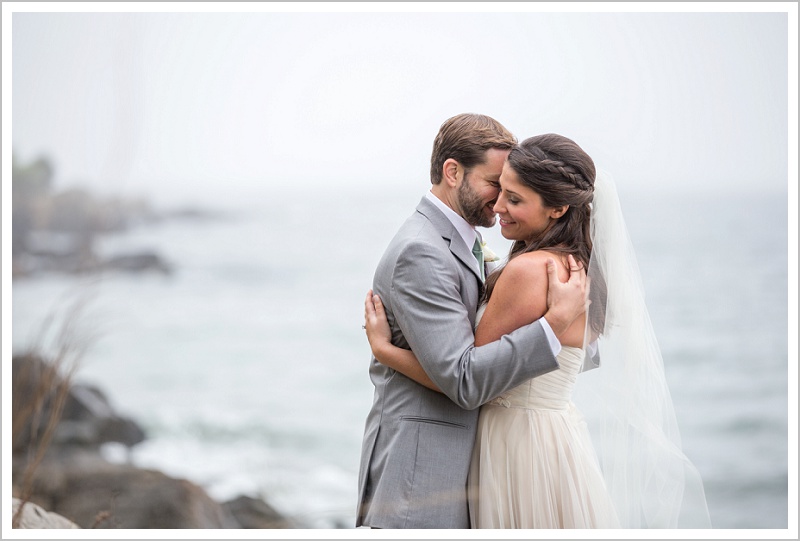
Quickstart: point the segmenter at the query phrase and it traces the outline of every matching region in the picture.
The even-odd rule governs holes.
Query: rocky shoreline
[[[188,480],[170,477],[162,472],[107,460],[101,449],[108,444],[123,445],[128,451],[148,437],[138,423],[115,412],[105,394],[98,387],[72,383],[70,361],[82,344],[72,336],[73,343],[61,344],[52,359],[37,351],[14,352],[12,363],[12,499],[14,528],[122,528],[126,529],[215,528],[301,528],[305,526],[278,513],[263,499],[244,495],[226,502],[215,502],[203,488]],[[98,236],[123,232],[138,226],[173,219],[217,219],[220,214],[192,208],[155,212],[146,200],[100,197],[78,187],[59,191],[53,188],[53,168],[45,157],[27,164],[12,160],[12,279],[34,279],[43,272],[79,275],[108,272],[155,272],[169,275],[174,265],[152,249],[103,257],[95,249]]]
[[[155,225],[170,220],[206,220],[224,218],[221,213],[192,207],[156,210],[145,197],[102,196],[80,187],[74,187],[58,190],[54,188],[52,167],[44,157],[29,164],[22,164],[13,159],[12,171],[12,279],[28,279],[47,273],[81,275],[109,272],[151,272],[168,275],[174,271],[174,265],[160,253],[151,249],[140,249],[127,253],[102,254],[97,251],[97,241],[101,236],[119,234],[144,225]]]
[[[210,529],[255,529],[300,528],[304,526],[282,515],[262,499],[244,495],[229,501],[217,502],[201,487],[189,480],[171,477],[157,470],[139,468],[129,463],[112,463],[102,455],[101,446],[110,443],[120,444],[129,449],[146,439],[146,434],[136,422],[115,412],[101,389],[83,384],[71,384],[56,365],[32,354],[14,355],[12,375],[12,414],[13,426],[12,485],[15,528]]]

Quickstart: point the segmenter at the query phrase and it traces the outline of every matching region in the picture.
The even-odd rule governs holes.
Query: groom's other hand
[[[579,316],[585,312],[586,308],[588,290],[587,285],[586,270],[580,265],[570,253],[568,257],[569,273],[569,278],[567,282],[562,282],[559,278],[555,260],[551,258],[547,260],[548,287],[547,300],[547,310],[544,316],[551,328],[557,336],[561,335]]]

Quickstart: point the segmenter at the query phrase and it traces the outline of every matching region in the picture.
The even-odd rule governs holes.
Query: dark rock
[[[157,216],[159,220],[172,220],[176,219],[181,220],[204,221],[215,220],[220,220],[229,218],[228,214],[222,212],[206,209],[194,207],[185,207],[181,208],[177,208],[160,212]]]
[[[70,385],[70,379],[62,376],[56,366],[33,354],[12,356],[12,489],[15,496],[65,518],[83,528],[165,529],[170,528],[210,529],[215,528],[298,528],[293,522],[282,516],[265,502],[244,496],[224,505],[213,500],[203,488],[187,480],[170,477],[159,471],[108,462],[99,451],[103,443],[118,442],[130,448],[143,440],[145,435],[135,422],[119,415],[114,411],[104,393],[94,386],[80,384]],[[48,516],[35,511],[32,520],[49,520]],[[26,522],[30,528],[37,522]]]
[[[239,524],[230,512],[211,498],[203,488],[187,480],[173,478],[155,470],[137,468],[130,465],[109,463],[93,452],[82,450],[59,453],[57,457],[50,455],[37,466],[31,479],[31,501],[74,522],[82,528],[164,529],[179,528],[203,529],[226,528],[240,528]]]
[[[129,447],[144,441],[145,434],[141,427],[132,420],[115,412],[104,394],[97,387],[81,384],[70,384],[56,368],[36,355],[16,356],[12,359],[12,415],[16,412],[17,428],[13,444],[15,451],[27,448],[32,440],[42,438],[46,424],[40,420],[47,419],[54,414],[53,405],[64,401],[59,419],[52,429],[50,445],[54,447],[66,445],[76,445],[98,449],[104,443],[117,442]],[[26,419],[22,413],[36,409],[36,396],[42,400],[40,415],[29,415]],[[63,397],[58,397],[58,388],[63,393]]]
[[[297,524],[281,514],[263,500],[254,498],[247,496],[240,496],[233,500],[224,503],[223,506],[236,518],[239,523],[241,528],[248,529],[275,529],[298,528]]]
[[[120,443],[129,448],[145,440],[146,435],[140,425],[130,418],[115,416],[99,420],[98,434],[97,441],[101,441],[105,443],[115,442]]]
[[[153,252],[143,252],[141,253],[117,255],[108,259],[100,264],[100,268],[107,270],[117,270],[131,272],[137,272],[153,270],[165,274],[170,274],[172,271],[172,267],[157,254]]]
[[[145,434],[142,428],[132,420],[126,417],[118,415],[113,409],[104,393],[97,387],[85,384],[73,384],[65,402],[62,418],[54,436],[60,443],[76,443],[84,445],[98,446],[106,443],[115,442],[131,447],[145,440]]]

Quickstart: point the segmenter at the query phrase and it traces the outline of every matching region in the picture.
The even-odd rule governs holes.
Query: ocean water
[[[89,341],[75,378],[101,386],[118,411],[139,421],[149,436],[128,457],[136,464],[192,480],[221,501],[243,494],[260,497],[311,528],[351,528],[354,523],[358,466],[364,422],[373,393],[367,373],[369,350],[362,328],[363,302],[379,257],[399,224],[412,212],[426,187],[387,190],[289,193],[224,204],[228,217],[214,220],[172,220],[101,239],[98,249],[106,255],[154,248],[175,266],[174,274],[109,274],[91,279],[51,275],[13,281],[11,334],[15,351],[50,339],[41,329],[46,317],[70,317],[78,323],[76,336]],[[657,333],[686,452],[703,476],[713,525],[725,529],[784,529],[788,527],[790,441],[788,407],[797,385],[788,378],[789,357],[788,296],[787,207],[785,195],[706,196],[621,194],[623,208],[637,253],[653,325]],[[496,230],[484,230],[484,236],[497,254],[506,254],[509,245]],[[121,449],[110,445],[104,450],[112,461],[127,459]],[[87,302],[77,317],[68,307],[77,298]]]

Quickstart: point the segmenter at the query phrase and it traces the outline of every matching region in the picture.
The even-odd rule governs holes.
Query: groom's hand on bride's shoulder
[[[586,310],[587,292],[586,269],[570,254],[568,257],[569,279],[562,283],[558,276],[557,264],[553,258],[549,258],[546,265],[548,278],[547,311],[544,316],[556,335],[560,335]]]

